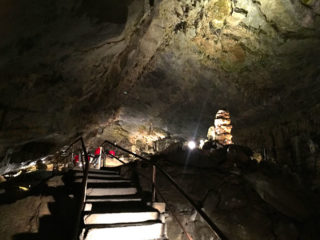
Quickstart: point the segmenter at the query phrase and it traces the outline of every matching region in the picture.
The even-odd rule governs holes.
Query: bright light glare
[[[193,141],[189,141],[188,144],[189,149],[192,150],[196,148],[196,143]]]

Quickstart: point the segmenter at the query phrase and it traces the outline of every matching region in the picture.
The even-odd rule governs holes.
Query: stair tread
[[[137,198],[126,199],[118,198],[100,199],[102,198],[93,198],[86,201],[88,203],[92,203],[103,202],[108,203],[113,202],[117,202],[132,201],[137,202],[142,201],[142,199],[137,197]]]
[[[163,225],[163,223],[159,220],[147,220],[149,221],[133,222],[127,222],[111,224],[88,224],[83,227],[86,229],[96,229],[111,228],[115,228],[128,227],[143,226],[158,225]]]
[[[142,222],[150,220],[156,220],[160,217],[158,216],[160,215],[158,211],[154,211],[147,210],[149,211],[140,211],[118,212],[95,213],[90,212],[84,215],[83,217],[84,223],[85,225],[92,224],[112,224],[121,223],[138,222]]]
[[[122,188],[135,187],[135,185],[133,183],[129,182],[110,182],[112,183],[104,182],[97,182],[99,183],[92,182],[94,183],[90,182],[87,184],[87,188],[107,188],[105,189],[112,188]]]
[[[108,213],[127,212],[154,212],[154,211],[158,212],[154,207],[148,206],[143,202],[118,202],[108,203],[108,204],[101,202],[97,202],[99,203],[93,203],[92,206],[92,210],[88,213]]]
[[[121,166],[117,166],[115,167],[101,167],[100,170],[118,171],[119,172],[121,168]]]
[[[155,209],[147,209],[140,208],[142,209],[121,209],[121,212],[120,209],[108,209],[98,210],[84,211],[83,213],[84,215],[97,214],[124,214],[131,213],[129,214],[140,213],[151,213],[155,212],[160,213]]]
[[[98,196],[115,195],[132,195],[137,193],[138,192],[136,187],[111,187],[107,188],[87,188],[86,195],[89,196]]]
[[[88,177],[103,177],[101,178],[106,177],[116,177],[120,178],[121,176],[119,174],[113,173],[115,174],[109,173],[88,173]],[[78,177],[82,177],[84,176],[83,172],[74,172],[73,176]]]
[[[163,239],[163,224],[158,221],[148,221],[144,222],[127,223],[115,224],[102,224],[86,225],[83,231],[83,240],[104,240],[107,238],[111,240],[146,240]]]
[[[92,176],[88,175],[88,179],[106,180],[129,180],[124,178],[123,178],[119,175],[108,175]],[[73,181],[74,180],[79,179],[83,179],[83,176],[72,176]]]
[[[108,195],[102,196],[104,195],[100,196],[87,196],[86,200],[87,199],[102,199],[117,198],[127,199],[134,198],[139,198],[137,197],[141,198],[141,195],[137,193],[138,194],[124,195],[111,195],[113,196]]]
[[[118,178],[112,179],[108,179],[102,178],[104,179],[98,179],[88,178],[87,182],[90,183],[113,183],[122,182],[126,182],[128,183],[132,181],[128,179],[122,179]],[[81,183],[83,178],[78,178],[74,180],[74,183]]]
[[[118,174],[120,172],[116,170],[109,170],[93,169],[89,169],[89,171],[88,169],[89,173],[114,173]],[[83,172],[83,169],[81,168],[76,168],[78,167],[74,168],[73,167],[72,171],[77,172]]]
[[[142,201],[142,198],[140,194],[133,194],[129,195],[119,195],[95,196],[87,196],[86,198],[86,202],[89,203],[98,203],[109,204],[113,202],[138,202]]]

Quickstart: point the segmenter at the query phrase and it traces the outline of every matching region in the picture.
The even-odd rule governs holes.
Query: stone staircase
[[[165,204],[157,202],[153,203],[149,203],[144,201],[136,183],[129,179],[122,178],[118,172],[114,170],[107,170],[89,169],[85,206],[83,213],[83,222],[82,229],[79,240],[100,240],[104,239],[113,240],[162,240],[166,239],[165,210]],[[72,172],[73,176],[72,178],[75,189],[80,189],[83,173],[81,168],[74,168]]]

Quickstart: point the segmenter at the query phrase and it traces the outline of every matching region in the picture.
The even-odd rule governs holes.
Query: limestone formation
[[[238,126],[232,133],[238,144],[247,145],[256,150],[266,148],[268,157],[280,161],[289,159],[295,142],[290,139],[304,133],[318,145],[320,114],[319,100],[320,4],[318,0],[236,0],[170,0],[154,1],[154,6],[150,8],[147,0],[117,1],[96,1],[56,0],[54,4],[44,4],[42,0],[26,1],[13,0],[0,2],[0,35],[5,37],[0,39],[1,58],[0,63],[0,158],[4,159],[7,149],[13,148],[11,164],[37,158],[38,148],[36,143],[32,151],[26,144],[34,142],[54,143],[55,147],[49,148],[52,153],[60,146],[70,143],[77,134],[84,134],[88,143],[97,136],[101,138],[92,147],[107,139],[114,141],[126,147],[131,147],[130,137],[149,120],[156,127],[182,138],[193,136],[195,128],[199,136],[206,134],[210,115],[209,109],[216,109],[223,104],[232,114],[232,122]]]
[[[205,160],[200,157],[200,153],[195,152],[189,156],[187,168],[185,164],[185,155],[173,153],[166,155],[168,160],[162,166],[170,175],[174,177],[179,185],[188,192],[193,199],[201,204],[202,208],[214,222],[226,234],[226,239],[235,240],[269,240],[273,239],[290,240],[296,239],[311,240],[318,240],[320,235],[317,217],[311,218],[320,210],[316,200],[311,198],[315,196],[309,189],[304,189],[296,176],[288,172],[284,172],[275,165],[257,164],[252,164],[250,168],[243,171],[238,166],[232,165],[233,170],[229,171],[229,165],[223,164],[215,165],[215,161]],[[169,197],[168,202],[181,221],[185,224],[186,230],[191,234],[193,239],[215,239],[210,231],[205,231],[205,222],[181,196],[174,188],[169,188],[165,184],[159,187],[159,191],[164,193]],[[169,218],[168,239],[181,239],[181,230],[173,219]],[[139,162],[137,169],[142,176],[150,173],[152,167],[143,168]],[[150,183],[141,176],[140,182],[144,189],[150,189]],[[159,175],[156,181],[164,183],[166,180],[163,175]],[[231,145],[231,149],[245,153],[245,149],[236,150],[239,146]],[[243,158],[237,154],[232,156],[238,158]],[[217,166],[220,171],[214,171]],[[217,160],[222,158],[218,156]]]
[[[0,2],[0,123],[0,174],[19,174],[23,171],[35,171],[34,160],[53,153],[62,146],[70,144],[79,134],[83,136],[88,148],[95,147],[107,139],[140,154],[152,154],[165,148],[182,148],[171,139],[204,136],[212,118],[210,110],[225,106],[232,115],[233,130],[229,112],[219,111],[212,127],[208,130],[208,151],[194,151],[189,154],[200,155],[208,160],[198,159],[194,162],[212,167],[225,166],[219,161],[234,159],[238,152],[231,147],[225,155],[223,145],[235,143],[248,146],[257,152],[265,149],[260,167],[270,160],[298,170],[307,177],[316,175],[319,182],[314,187],[320,193],[320,69],[320,0],[163,0],[159,1],[137,0],[124,1],[114,0],[61,0],[49,1],[37,0],[29,1],[8,0]],[[193,163],[182,154],[184,169],[174,169],[169,173],[200,202],[207,195],[203,208],[221,225],[229,225],[229,239],[245,240],[296,239],[311,240],[320,238],[302,237],[308,231],[294,221],[309,220],[308,201],[302,201],[285,185],[297,186],[289,180],[274,181],[272,176],[253,174],[247,177],[229,176],[207,168],[198,175],[198,182],[186,172]],[[0,237],[7,236],[4,232],[12,223],[2,223],[10,216],[19,215],[29,204],[16,201],[16,211],[4,211],[5,205],[0,205]],[[33,215],[29,215],[15,228],[22,232],[30,232],[30,219],[37,220]],[[38,212],[40,201],[31,201],[38,206],[28,208],[34,213]],[[48,171],[59,165],[53,159],[47,169]],[[278,234],[287,229],[289,233],[298,232],[297,236]],[[247,155],[242,155],[235,162],[242,164]],[[290,223],[286,224],[287,217],[293,217],[293,231]],[[208,155],[215,156],[216,161],[209,161]],[[262,156],[254,155],[253,159],[261,160]],[[254,161],[249,161],[248,165],[256,166]],[[62,237],[53,235],[54,240]],[[23,239],[29,236],[15,236]],[[165,191],[172,191],[165,186]]]
[[[215,140],[219,142],[220,144],[225,145],[232,144],[232,137],[231,132],[232,128],[230,116],[229,112],[228,112],[225,110],[219,110],[216,115],[215,118],[214,122],[215,130]]]
[[[207,137],[208,140],[215,140],[215,127],[214,126],[210,126],[208,130]]]
[[[0,174],[0,183],[5,182],[7,180],[2,176]]]

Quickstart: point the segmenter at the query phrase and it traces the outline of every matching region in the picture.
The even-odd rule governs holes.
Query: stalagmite
[[[231,131],[232,129],[231,121],[229,112],[228,112],[224,110],[219,110],[216,115],[215,118],[214,125],[215,133],[215,137],[214,139],[223,145],[233,144],[232,139]]]
[[[210,126],[208,130],[207,137],[208,140],[215,140],[215,127],[214,126]]]

